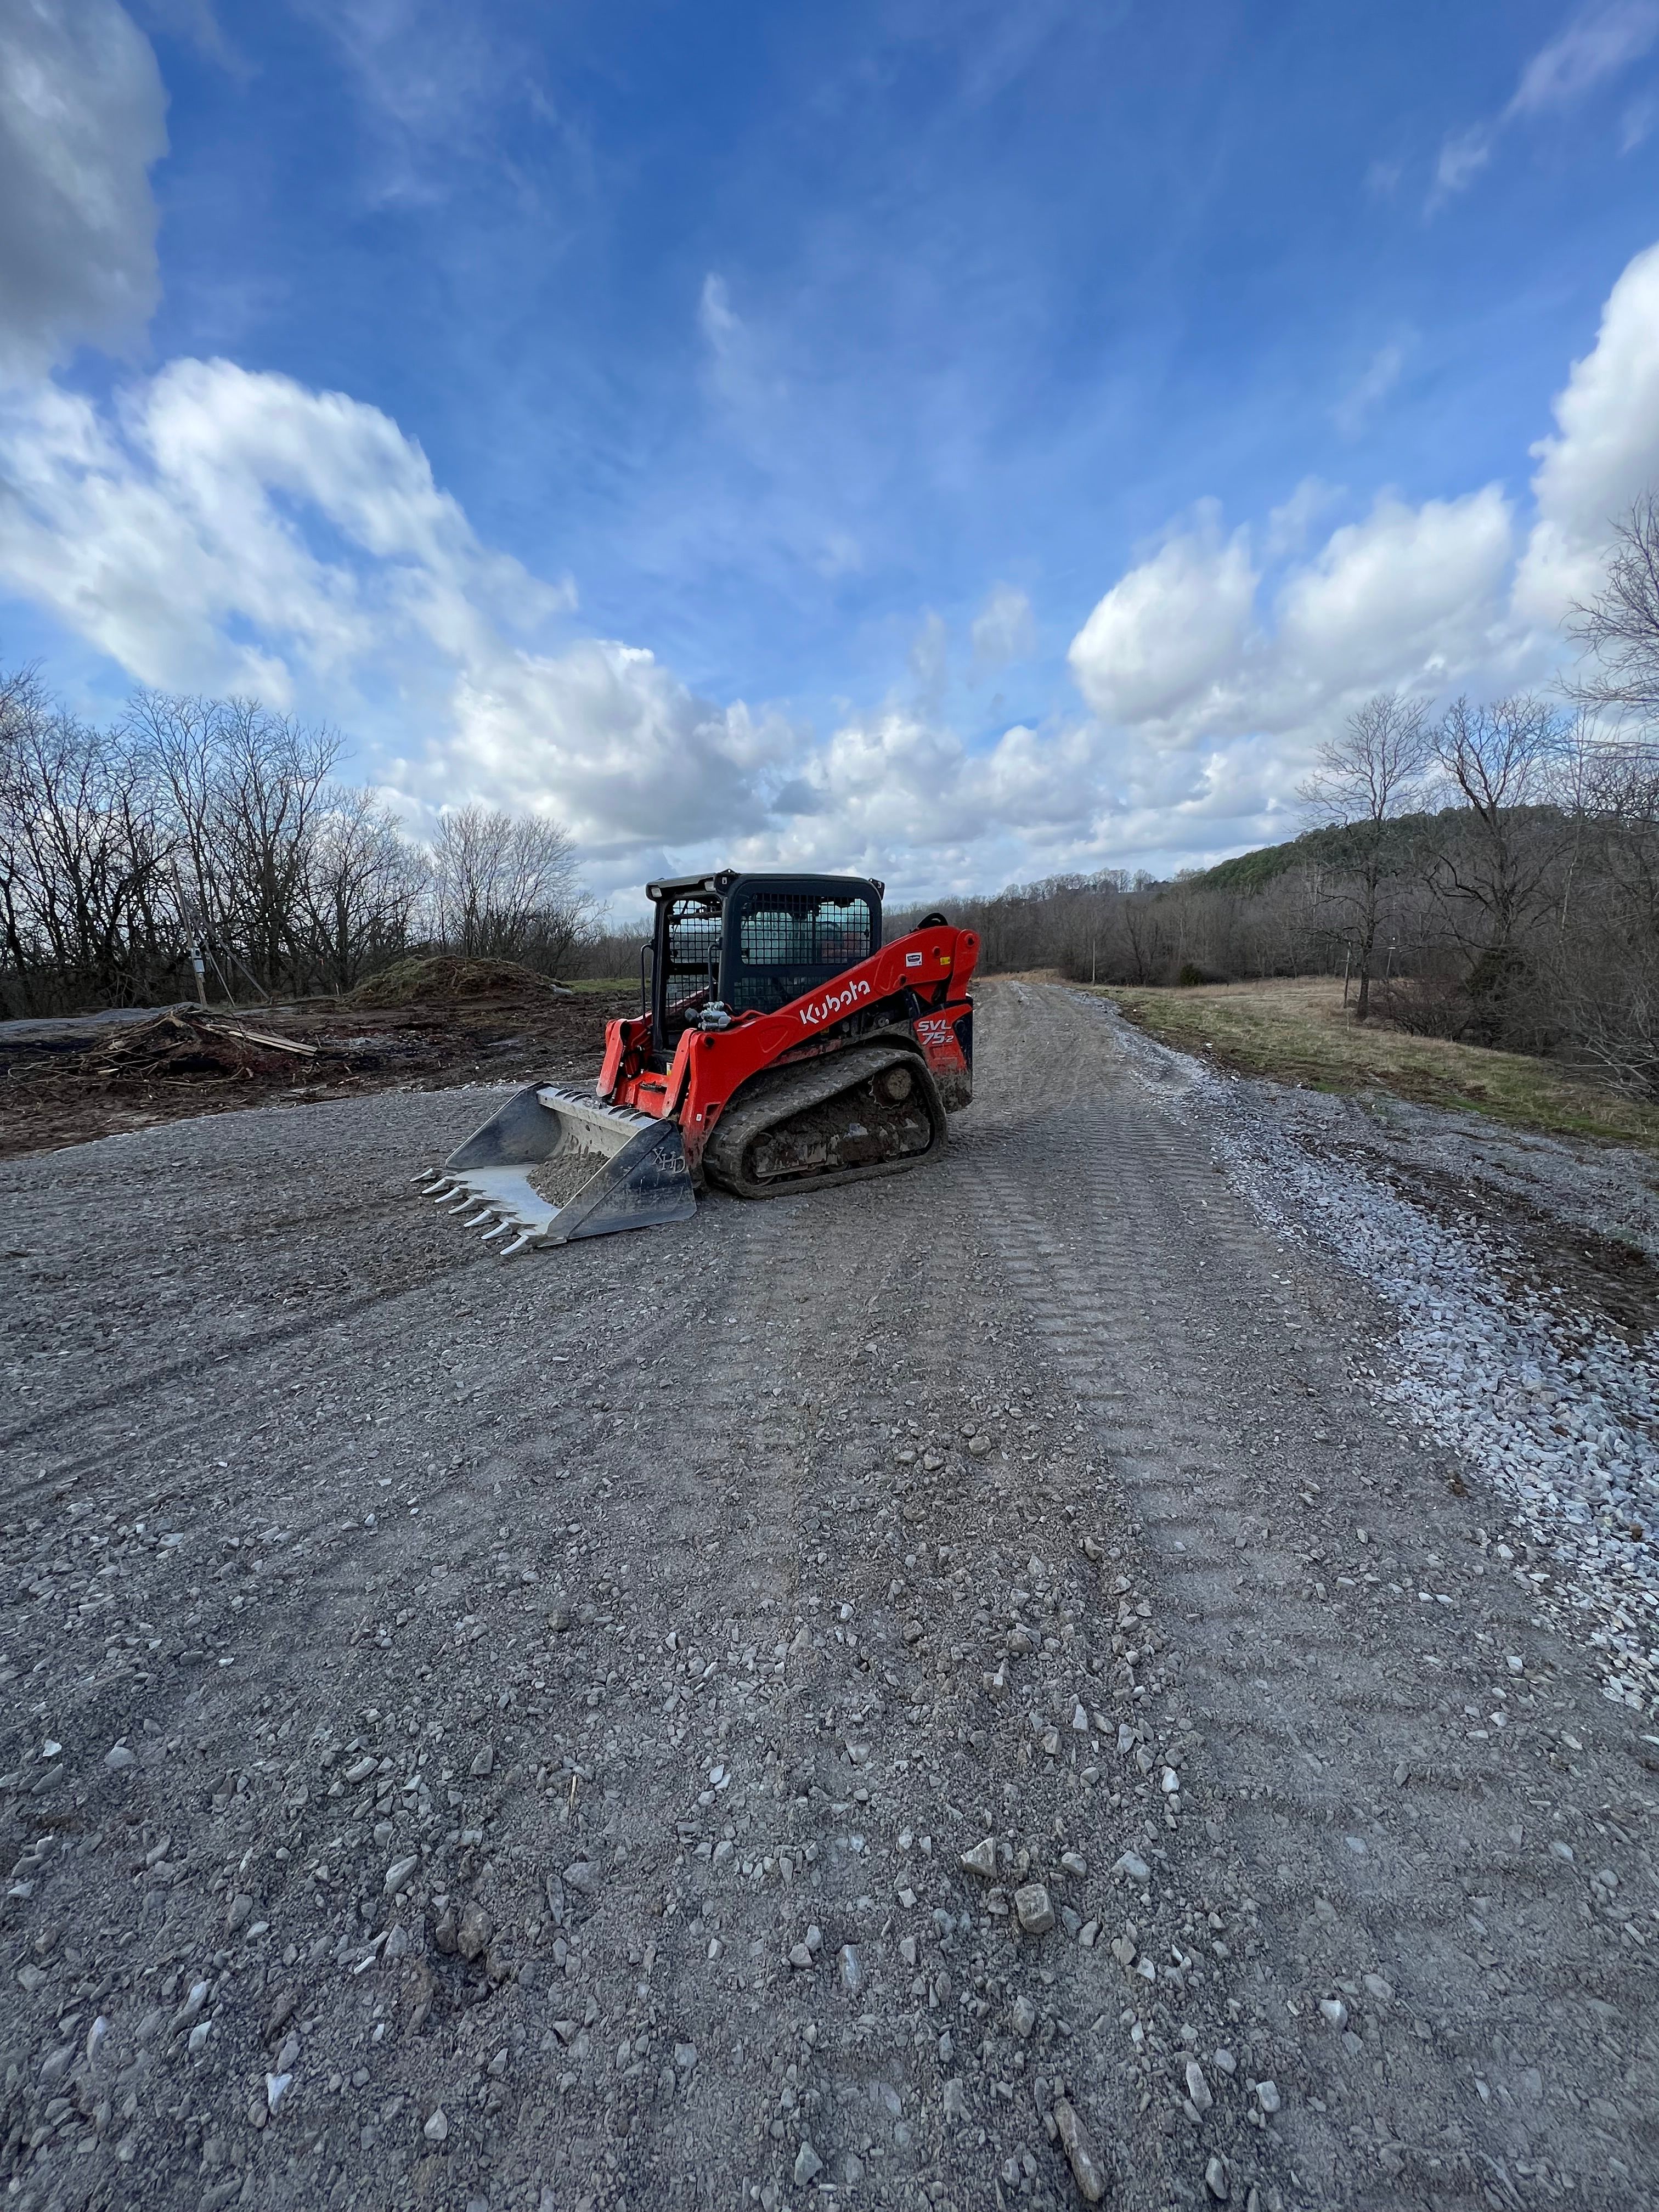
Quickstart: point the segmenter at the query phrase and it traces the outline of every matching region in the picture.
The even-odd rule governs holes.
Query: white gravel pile
[[[1200,1127],[1265,1224],[1285,1238],[1310,1242],[1359,1273],[1401,1316],[1397,1335],[1378,1345],[1389,1358],[1371,1376],[1375,1394],[1460,1454],[1502,1498],[1518,1531],[1555,1564],[1511,1567],[1563,1626],[1571,1620],[1601,1654],[1604,1694],[1650,1715],[1659,1708],[1659,1368],[1647,1346],[1626,1344],[1557,1292],[1514,1287],[1490,1238],[1474,1227],[1452,1229],[1352,1163],[1309,1151],[1284,1126],[1298,1095],[1267,1083],[1225,1077],[1159,1045],[1113,1016],[1126,1049],[1178,1117]]]

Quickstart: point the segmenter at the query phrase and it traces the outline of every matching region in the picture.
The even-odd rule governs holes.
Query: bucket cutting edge
[[[544,1085],[529,1086],[512,1097],[451,1154],[441,1170],[422,1175],[423,1194],[464,1217],[463,1226],[481,1228],[486,1243],[499,1243],[503,1257],[524,1249],[688,1219],[696,1211],[696,1198],[677,1122],[603,1104],[592,1097]],[[581,1155],[598,1156],[592,1173],[557,1205],[537,1191],[531,1180],[532,1169]]]

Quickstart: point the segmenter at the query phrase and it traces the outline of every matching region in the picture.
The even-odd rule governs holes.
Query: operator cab
[[[666,1068],[687,1026],[719,1022],[720,1008],[732,1018],[748,1011],[771,1012],[861,962],[880,949],[883,885],[878,880],[843,877],[725,872],[650,884],[645,888],[655,908],[652,975],[647,991],[657,1065]]]

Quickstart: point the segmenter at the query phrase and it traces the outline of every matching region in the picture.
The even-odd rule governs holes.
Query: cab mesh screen
[[[726,979],[727,1000],[735,1007],[772,1011],[869,957],[873,948],[873,915],[868,902],[860,897],[841,902],[807,894],[769,893],[760,896],[741,913],[738,929],[739,974]]]
[[[712,909],[688,902],[671,909],[667,935],[667,959],[664,1000],[670,1014],[712,985],[720,957],[722,921],[718,905]]]

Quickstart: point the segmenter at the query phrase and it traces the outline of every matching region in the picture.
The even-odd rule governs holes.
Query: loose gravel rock
[[[1289,1243],[1313,1243],[1363,1276],[1399,1317],[1367,1372],[1376,1396],[1463,1457],[1503,1504],[1513,1534],[1492,1551],[1559,1623],[1602,1651],[1604,1693],[1653,1719],[1659,1711],[1659,1364],[1651,1333],[1659,1310],[1659,1186],[1642,1156],[1528,1135],[1390,1101],[1361,1104],[1218,1075],[1122,1026],[1122,1041],[1189,1126],[1206,1130],[1263,1219]]]
[[[1652,1761],[1636,1708],[1604,1697],[1589,1616],[1551,1595],[1474,1459],[1409,1412],[1411,1343],[1297,1194],[1306,1143],[1261,1133],[1233,1085],[1195,1084],[1070,994],[1006,983],[983,994],[978,1099],[938,1170],[758,1206],[713,1199],[688,1225],[500,1266],[405,1195],[407,1178],[480,1118],[489,1096],[396,1096],[179,1124],[0,1168],[8,1261],[0,1801],[12,1869],[0,1911],[12,2004],[0,2012],[7,2201],[18,2206],[601,2207],[1072,2204],[1627,2206],[1654,2194]]]

